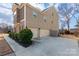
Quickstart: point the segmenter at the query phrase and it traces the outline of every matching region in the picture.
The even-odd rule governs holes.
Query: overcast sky
[[[13,23],[12,8],[12,4],[8,3],[0,3],[0,23],[7,23],[8,25],[12,25]],[[32,4],[34,3],[29,3],[35,7],[37,7],[41,9],[42,10],[47,8],[51,5],[53,4],[44,3],[46,4],[37,3],[35,4],[36,3]]]
[[[7,4],[3,3],[0,3],[0,23],[7,23],[8,25],[12,25],[13,22],[12,17],[12,12],[11,7],[12,9],[12,4],[8,3]]]
[[[12,25],[13,23],[12,8],[12,4],[8,3],[0,3],[0,23],[7,23],[8,25]],[[35,7],[40,8],[42,10],[43,10],[49,7],[50,6],[55,5],[51,3],[29,3]],[[71,28],[73,28],[76,22],[77,21],[73,19],[70,24],[71,24]],[[59,5],[57,4],[54,6],[57,7]]]

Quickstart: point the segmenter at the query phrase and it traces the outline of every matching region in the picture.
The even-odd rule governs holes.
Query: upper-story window
[[[23,6],[20,10],[20,20],[24,19],[24,8]]]
[[[31,14],[35,17],[38,15],[36,14],[38,13],[34,12]]]

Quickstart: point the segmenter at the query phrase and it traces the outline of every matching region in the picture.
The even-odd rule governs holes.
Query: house
[[[7,33],[8,31],[8,25],[5,23],[0,23],[0,33]]]
[[[30,28],[34,28],[39,30],[44,29],[49,30],[49,34],[52,36],[58,36],[59,30],[58,16],[56,9],[55,10],[54,6],[52,6],[44,10],[43,11],[38,8],[37,8],[33,6],[28,3],[23,3],[17,4],[19,3],[14,3],[12,7],[13,14],[14,18],[14,32],[18,32],[23,29],[27,27]]]

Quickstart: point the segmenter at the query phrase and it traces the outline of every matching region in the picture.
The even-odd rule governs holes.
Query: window
[[[17,8],[17,12],[16,16],[17,18],[17,22],[21,21],[20,20],[20,10],[21,9]]]
[[[32,15],[35,17],[37,16],[37,13],[35,12],[34,11]]]
[[[20,10],[20,20],[24,19],[24,8],[23,6]]]

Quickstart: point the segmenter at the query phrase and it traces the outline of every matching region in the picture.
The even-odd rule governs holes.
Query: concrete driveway
[[[7,37],[6,40],[12,48],[14,51],[17,57],[18,56],[75,56],[79,55],[79,51],[78,44],[77,40],[74,40],[60,37],[51,37],[47,36],[49,37],[41,37],[40,40],[34,39],[32,40],[34,41],[32,45],[26,48],[23,47],[18,44],[14,41]]]

